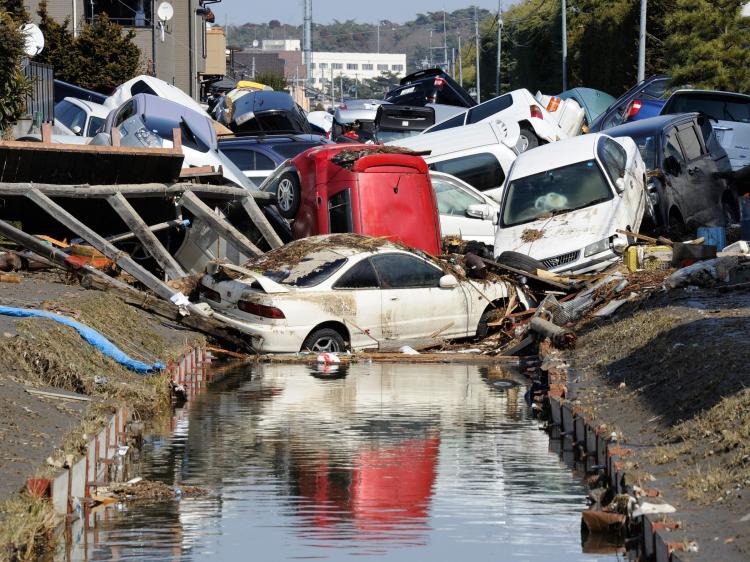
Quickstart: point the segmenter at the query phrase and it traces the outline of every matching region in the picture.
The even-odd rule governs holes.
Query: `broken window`
[[[329,220],[329,233],[345,233],[352,232],[353,227],[350,189],[347,188],[329,198],[328,204]]]
[[[373,257],[372,261],[380,280],[380,284],[383,289],[438,287],[440,278],[444,275],[442,271],[417,258],[403,254],[382,254]]]
[[[342,276],[333,286],[334,289],[351,289],[374,288],[378,288],[379,284],[377,276],[371,263],[367,258],[356,265]]]
[[[430,169],[446,173],[457,177],[480,191],[484,191],[502,186],[505,176],[497,158],[492,153],[480,153],[477,154],[459,157],[430,164]]]
[[[701,156],[701,145],[694,128],[691,124],[690,126],[680,130],[678,133],[678,137],[683,149],[687,161],[695,160]]]

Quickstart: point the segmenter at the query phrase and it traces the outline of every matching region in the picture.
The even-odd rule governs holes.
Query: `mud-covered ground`
[[[624,446],[633,450],[634,472],[640,479],[643,487],[661,489],[665,500],[677,509],[675,519],[682,521],[689,538],[698,542],[700,551],[692,559],[732,561],[750,559],[750,290],[721,293],[718,289],[688,288],[656,293],[642,301],[626,305],[611,319],[584,322],[577,330],[579,337],[576,351],[570,355],[573,372],[570,389],[599,423],[606,423],[622,435]]]
[[[126,369],[85,342],[76,331],[51,320],[38,318],[18,319],[0,315],[0,474],[0,541],[7,541],[13,535],[7,527],[12,514],[30,507],[16,496],[29,476],[50,474],[54,470],[46,460],[50,457],[59,464],[69,453],[75,456],[82,451],[87,432],[91,436],[120,405],[128,405],[143,419],[149,419],[169,409],[170,395],[167,374],[140,375]],[[202,336],[125,304],[116,297],[104,292],[83,289],[62,273],[22,273],[22,283],[0,283],[0,305],[27,308],[35,308],[59,312],[97,330],[133,358],[149,363],[156,361],[165,363],[180,356],[191,346],[205,343]],[[73,393],[91,399],[82,401],[32,395],[28,389]],[[0,560],[4,552],[0,547]]]

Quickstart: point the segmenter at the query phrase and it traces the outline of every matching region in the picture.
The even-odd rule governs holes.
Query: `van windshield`
[[[614,195],[596,161],[592,159],[513,180],[508,185],[502,212],[502,224],[507,227],[551,217],[555,215],[586,207],[612,199]]]

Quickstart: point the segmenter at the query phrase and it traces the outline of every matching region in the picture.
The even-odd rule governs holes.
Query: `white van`
[[[648,204],[646,188],[646,168],[635,142],[628,137],[614,139],[604,134],[589,134],[542,146],[519,156],[509,173],[502,200],[494,248],[495,257],[500,257],[505,252],[519,253],[539,261],[546,268],[554,272],[583,273],[600,270],[616,260],[629,242],[627,235],[618,234],[618,230],[638,232]]]
[[[481,192],[499,202],[502,194],[502,186],[512,163],[517,158],[520,129],[516,123],[507,124],[500,120],[496,120],[444,130],[427,135],[418,135],[385,143],[399,146],[418,152],[430,152],[423,156],[430,169],[452,175],[462,180]]]

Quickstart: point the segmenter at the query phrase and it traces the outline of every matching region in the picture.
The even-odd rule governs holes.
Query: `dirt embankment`
[[[0,405],[3,411],[0,421],[0,537],[0,558],[35,559],[46,549],[51,538],[47,531],[56,518],[47,504],[18,495],[29,476],[47,476],[55,470],[50,464],[61,464],[67,455],[80,456],[87,441],[119,406],[126,405],[146,420],[167,411],[171,401],[167,374],[140,375],[127,369],[91,346],[74,329],[47,319],[35,318],[19,319],[0,315]],[[21,284],[0,284],[0,306],[42,309],[61,313],[97,330],[133,358],[149,363],[175,360],[189,347],[204,343],[203,337],[125,304],[116,297],[103,292],[83,289],[57,273],[24,274]],[[71,400],[29,393],[29,391],[74,392],[84,400]],[[31,545],[28,552],[18,549],[22,544]]]
[[[677,507],[677,513],[691,539],[697,541],[700,549],[695,559],[732,561],[750,558],[750,380],[750,291],[722,293],[717,289],[687,288],[656,294],[645,300],[624,306],[612,319],[584,322],[577,330],[579,337],[577,350],[570,356],[574,374],[571,386],[582,405],[595,419],[612,426],[621,434],[626,447],[633,450],[634,467],[643,487],[661,489],[666,501]]]

